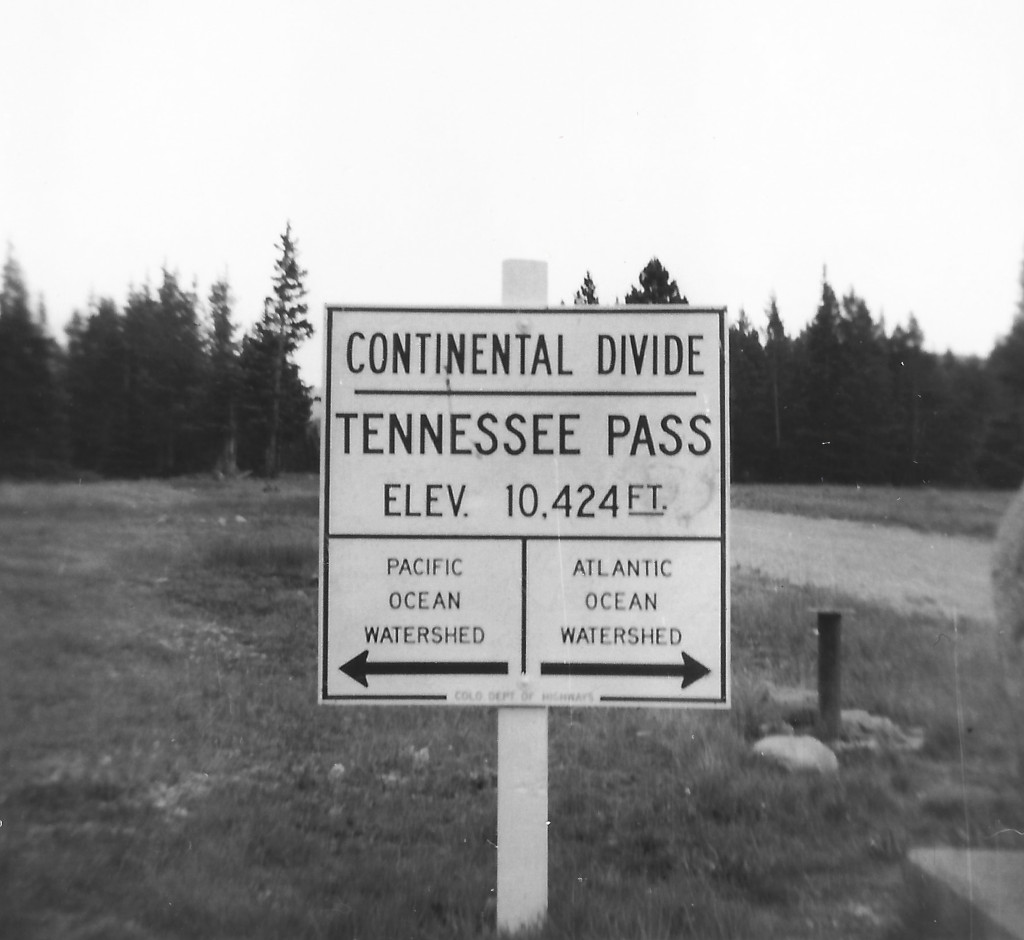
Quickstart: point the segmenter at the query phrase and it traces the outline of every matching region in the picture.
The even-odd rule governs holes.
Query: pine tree
[[[57,469],[63,454],[59,408],[58,369],[59,348],[48,336],[42,323],[34,319],[30,310],[28,292],[22,271],[9,247],[0,282],[0,471],[22,475],[33,475]]]
[[[911,314],[906,328],[897,325],[886,344],[891,379],[893,412],[896,429],[892,445],[889,481],[901,484],[921,483],[920,474],[926,472],[922,464],[924,423],[922,405],[927,357],[923,347],[923,334],[917,319]]]
[[[290,357],[302,340],[312,335],[312,325],[306,317],[307,307],[303,300],[306,293],[304,282],[307,272],[298,265],[297,246],[291,234],[291,226],[289,221],[280,241],[280,255],[276,261],[272,296],[267,298],[262,319],[256,328],[260,344],[269,343],[271,350],[270,375],[270,394],[266,449],[264,459],[264,472],[272,478],[279,472],[279,439],[282,423],[283,383]]]
[[[765,351],[757,331],[741,308],[738,320],[729,326],[730,420],[731,462],[734,479],[744,481],[763,480],[767,473],[771,450],[771,420],[769,403],[764,393],[767,382],[767,365]]]
[[[887,355],[887,341],[883,325],[874,321],[866,302],[851,290],[842,300],[842,315],[837,327],[842,354],[839,393],[833,418],[834,427],[833,436],[837,459],[846,467],[845,482],[878,483],[887,481],[891,455],[896,448],[897,426]]]
[[[232,318],[232,300],[228,283],[222,279],[211,286],[209,297],[211,325],[210,348],[210,368],[206,410],[215,448],[215,470],[229,476],[237,475],[238,403],[240,377],[238,344],[235,339],[235,325]]]
[[[985,482],[995,486],[1018,487],[1024,477],[1024,264],[1022,264],[1020,279],[1021,292],[1017,311],[1008,334],[997,343],[988,359],[987,370],[992,382],[994,398],[992,409],[987,421],[986,434],[980,464]]]
[[[625,304],[688,304],[686,297],[681,295],[677,283],[669,274],[657,257],[653,257],[639,274],[639,288],[633,285],[625,298]]]
[[[157,295],[153,296],[148,286],[130,293],[124,316],[124,327],[128,364],[128,400],[132,447],[129,475],[169,475],[202,469],[204,463],[201,409],[205,380],[206,362],[197,310],[198,300],[195,292],[181,289],[175,274],[165,269]]]
[[[574,305],[599,305],[599,300],[596,293],[596,288],[589,269],[585,275],[582,285],[577,291],[574,298]]]
[[[836,402],[841,393],[842,371],[842,354],[839,337],[840,305],[832,287],[823,274],[821,300],[814,318],[801,334],[794,348],[795,378],[797,384],[796,425],[798,476],[804,480],[825,482],[843,479],[847,470],[837,456],[833,443],[834,419]]]
[[[788,405],[789,397],[789,373],[792,341],[787,336],[773,293],[766,314],[767,318],[765,348],[765,354],[772,418],[772,450],[768,468],[768,479],[778,481],[786,477],[786,460],[783,444],[783,413]]]
[[[88,320],[76,311],[66,330],[68,341],[66,380],[70,442],[73,461],[76,467],[106,475],[129,473],[133,463],[133,444],[129,421],[129,387],[128,352],[125,339],[124,319],[112,300],[103,298],[95,302]]]
[[[277,340],[271,333],[254,329],[243,338],[239,358],[240,373],[238,462],[241,467],[265,473],[273,410],[274,380],[274,365],[277,361]],[[308,465],[304,451],[311,404],[308,387],[302,382],[296,364],[287,359],[280,373],[278,405],[278,439],[275,444],[275,452],[281,468],[298,464]]]

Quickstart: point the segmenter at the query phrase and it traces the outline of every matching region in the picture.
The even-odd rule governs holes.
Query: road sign
[[[322,495],[321,702],[367,704],[726,706],[729,701],[727,336],[724,310],[672,306],[537,309],[328,307],[326,314]]]

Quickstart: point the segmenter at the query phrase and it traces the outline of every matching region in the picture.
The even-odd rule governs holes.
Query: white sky
[[[837,292],[854,288],[891,327],[915,312],[931,349],[983,354],[1009,329],[1020,295],[1024,231],[1024,2],[581,2],[192,2],[0,0],[0,238],[11,242],[33,294],[44,294],[54,332],[97,294],[123,303],[130,283],[158,282],[164,264],[206,296],[213,279],[228,274],[243,327],[254,321],[270,288],[276,240],[290,218],[308,276],[310,309],[319,325],[324,302],[497,304],[503,258],[528,257],[549,262],[549,302],[570,302],[588,268],[605,303],[625,295],[652,254],[660,258],[692,302],[744,307],[757,326],[773,290],[789,333],[795,334],[816,310],[823,264]],[[319,383],[319,339],[300,354],[306,381]]]

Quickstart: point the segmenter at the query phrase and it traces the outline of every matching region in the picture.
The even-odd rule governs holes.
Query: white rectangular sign
[[[328,308],[326,312],[322,492],[321,702],[364,704],[727,706],[729,701],[727,344],[725,310],[680,306],[514,309]]]

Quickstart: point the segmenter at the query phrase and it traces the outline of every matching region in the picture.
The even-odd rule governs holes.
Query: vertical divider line
[[[527,569],[527,538],[522,538],[521,543],[521,672],[524,676],[527,672],[527,598],[528,594],[527,581],[528,576]]]

